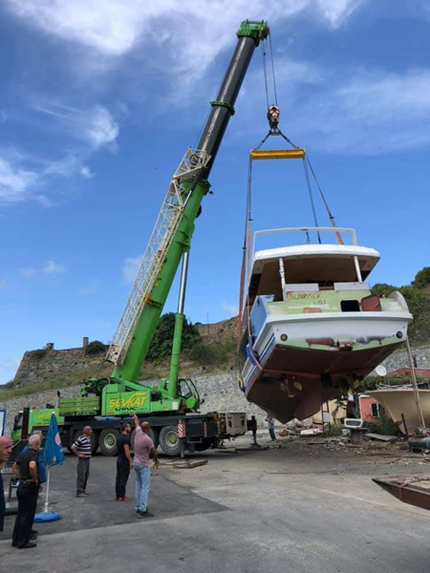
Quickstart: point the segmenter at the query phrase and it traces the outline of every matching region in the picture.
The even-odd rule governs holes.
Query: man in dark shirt
[[[76,497],[87,497],[86,489],[88,480],[92,447],[91,446],[91,436],[94,432],[90,426],[85,426],[83,430],[83,434],[75,441],[71,448],[74,454],[78,457],[77,472],[77,490]]]
[[[15,463],[14,470],[19,473],[19,485],[17,490],[18,506],[18,513],[16,519],[12,537],[12,546],[19,549],[36,547],[36,544],[30,541],[31,537],[36,537],[31,532],[35,514],[40,484],[38,469],[38,453],[41,443],[41,436],[36,434],[29,437],[28,444],[28,449]]]
[[[12,450],[12,440],[11,440],[5,436],[0,436],[0,470],[3,463],[7,461]],[[5,502],[3,484],[3,480],[0,471],[0,532],[4,531],[3,530],[5,513]]]
[[[116,481],[116,501],[128,501],[126,494],[126,486],[133,463],[130,452],[130,440],[131,424],[124,422],[121,427],[122,432],[117,442],[118,446],[117,468]]]
[[[38,468],[39,480],[41,484],[46,482],[47,479],[45,462],[41,451],[39,449],[38,454]],[[43,435],[42,431],[38,430],[33,430],[30,435],[36,434],[40,435],[41,445],[43,442]],[[28,449],[28,443],[21,451],[18,458],[25,453]]]

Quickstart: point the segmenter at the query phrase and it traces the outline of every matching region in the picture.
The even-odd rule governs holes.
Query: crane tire
[[[159,436],[159,444],[162,452],[167,455],[172,457],[176,457],[180,455],[181,450],[181,446],[177,430],[177,426],[167,426],[162,428],[161,428]]]
[[[99,446],[102,454],[106,456],[113,456],[117,455],[118,450],[118,446],[117,442],[120,434],[118,430],[114,429],[106,429],[101,431],[99,438]]]

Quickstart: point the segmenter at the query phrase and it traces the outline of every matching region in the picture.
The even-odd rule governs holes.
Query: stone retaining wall
[[[389,372],[402,368],[409,368],[409,363],[407,354],[406,349],[395,353],[390,356],[382,363]],[[416,357],[417,366],[415,367],[422,369],[430,369],[430,347],[421,347],[423,348],[412,349],[412,355]]]
[[[87,354],[84,348],[72,348],[74,349],[56,350],[43,350],[29,351],[24,354],[14,380],[17,387],[21,385],[30,385],[35,382],[41,382],[55,379],[60,381],[64,378],[70,377],[70,372],[81,372],[85,374],[88,370],[92,375],[107,367],[104,361],[105,352],[100,352],[93,354]]]

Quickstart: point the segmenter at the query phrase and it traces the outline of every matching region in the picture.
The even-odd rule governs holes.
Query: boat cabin
[[[371,293],[369,285],[365,281],[381,257],[375,249],[356,245],[355,231],[350,229],[315,228],[260,231],[255,234],[282,233],[300,230],[306,232],[313,230],[335,232],[339,238],[341,232],[350,232],[353,244],[304,244],[257,251],[254,253],[248,288],[248,309],[251,310],[257,299],[264,299],[265,305],[269,305],[268,311],[273,313],[278,311],[288,314],[300,314],[324,312],[372,312],[384,310],[402,310],[404,305],[393,297],[383,299]]]
[[[380,258],[377,251],[370,248],[346,245],[339,245],[320,244],[314,245],[291,246],[255,252],[249,287],[249,300],[251,307],[256,296],[267,295],[273,297],[273,302],[286,300],[288,293],[297,291],[310,292],[345,289],[351,290],[369,288],[364,282]]]

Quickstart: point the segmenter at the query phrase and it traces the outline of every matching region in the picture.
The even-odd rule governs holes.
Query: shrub
[[[234,352],[236,345],[234,341],[229,341],[215,345],[207,346],[200,343],[195,344],[188,354],[188,357],[195,362],[206,365],[215,365],[220,366],[232,361],[235,355]]]
[[[377,425],[374,431],[374,433],[381,435],[392,435],[397,436],[401,435],[399,428],[394,422],[393,420],[385,415],[383,415],[380,422]]]
[[[105,352],[107,350],[107,346],[103,343],[99,341],[95,340],[88,344],[85,349],[85,353],[88,354],[96,354],[101,352]]]
[[[32,358],[39,360],[45,357],[47,353],[47,350],[45,349],[36,349],[38,350],[31,351],[30,354]]]

